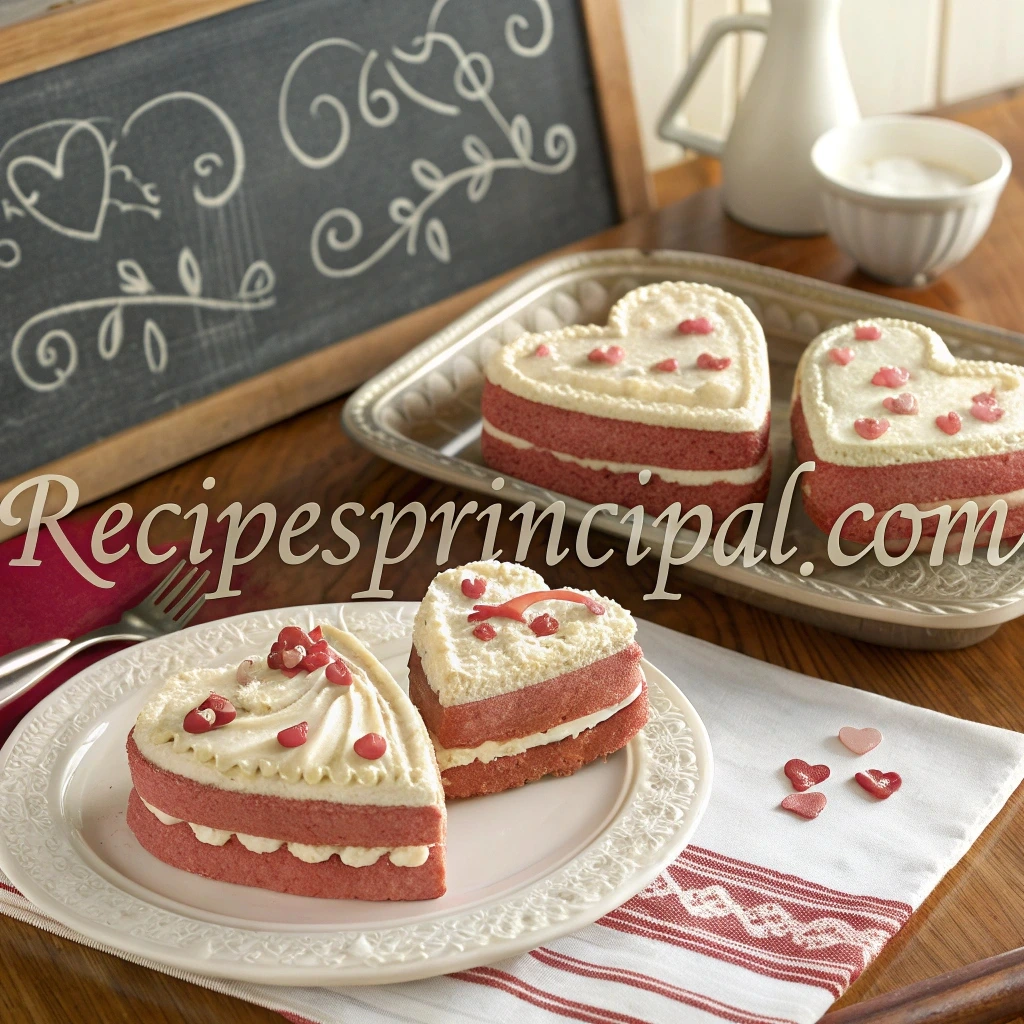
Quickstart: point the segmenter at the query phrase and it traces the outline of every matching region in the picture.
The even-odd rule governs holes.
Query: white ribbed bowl
[[[889,284],[921,285],[962,261],[973,249],[988,228],[1011,169],[1011,159],[1005,148],[986,134],[956,122],[924,116],[885,115],[829,130],[816,141],[811,157],[821,185],[823,209],[831,238],[867,273]],[[856,165],[888,157],[909,157],[956,171],[972,183],[949,193],[902,195],[882,195],[865,190],[852,181],[851,171]]]

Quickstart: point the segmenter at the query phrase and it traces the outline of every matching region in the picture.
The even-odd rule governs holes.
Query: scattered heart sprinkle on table
[[[811,765],[801,759],[795,758],[788,761],[784,767],[784,772],[792,784],[794,789],[800,792],[806,791],[815,785],[826,780],[830,775],[830,769],[825,764]]]
[[[880,800],[886,799],[898,790],[902,784],[902,777],[897,772],[883,772],[876,769],[872,769],[865,772],[857,772],[854,779],[863,789]]]
[[[839,741],[852,752],[858,755],[864,755],[877,747],[882,742],[882,735],[880,731],[874,728],[856,728],[847,726],[841,728],[838,734]]]
[[[827,800],[824,794],[820,792],[793,793],[785,798],[781,804],[782,808],[809,820],[817,817],[826,805]]]

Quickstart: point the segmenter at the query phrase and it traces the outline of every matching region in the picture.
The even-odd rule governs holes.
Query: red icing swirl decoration
[[[593,615],[604,615],[605,607],[588,596],[569,590],[551,590],[547,591],[532,592],[518,596],[502,604],[496,605],[476,605],[468,617],[469,622],[480,622],[492,618],[504,618],[519,622],[526,623],[524,612],[535,603],[550,600],[559,600],[584,605]],[[555,624],[555,628],[552,633],[558,628],[557,620],[547,615],[542,615],[533,620],[545,619]],[[534,631],[538,635],[551,635],[551,633]],[[545,628],[548,623],[544,623],[541,628]]]

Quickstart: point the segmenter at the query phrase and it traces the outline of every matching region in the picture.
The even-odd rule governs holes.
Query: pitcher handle
[[[680,82],[667,104],[658,125],[658,133],[661,138],[708,155],[720,158],[724,148],[725,140],[707,133],[679,125],[676,119],[719,42],[730,33],[744,31],[758,31],[764,33],[768,31],[771,16],[763,14],[744,14],[724,17],[716,20],[709,26],[700,46],[687,68]]]

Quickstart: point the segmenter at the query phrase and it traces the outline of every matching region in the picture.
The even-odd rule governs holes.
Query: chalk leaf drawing
[[[337,120],[337,135],[327,152],[311,152],[298,141],[292,128],[290,95],[297,77],[314,56],[325,51],[355,56],[359,65],[355,100],[361,119],[372,128],[387,129],[398,119],[401,105],[399,95],[438,116],[452,118],[462,116],[464,103],[481,105],[509,145],[507,154],[495,155],[477,134],[466,134],[461,143],[465,163],[446,171],[431,161],[416,157],[409,166],[412,180],[424,194],[415,199],[400,195],[389,202],[388,215],[395,227],[385,240],[359,259],[355,253],[365,235],[362,218],[350,207],[336,207],[320,215],[309,239],[311,258],[318,272],[330,278],[352,278],[364,273],[403,242],[408,256],[416,255],[422,230],[428,252],[441,263],[450,262],[451,250],[447,230],[433,207],[463,183],[470,202],[479,203],[488,193],[496,172],[516,170],[548,175],[563,174],[574,162],[577,149],[575,135],[566,124],[554,124],[545,131],[539,156],[531,123],[522,112],[506,118],[493,99],[494,64],[484,52],[467,52],[454,35],[438,29],[439,19],[449,0],[437,0],[431,11],[424,33],[413,38],[408,51],[393,45],[388,56],[343,37],[322,38],[306,47],[287,69],[279,95],[278,116],[281,135],[292,156],[304,166],[318,171],[336,164],[346,152],[352,135],[352,122],[346,103],[331,93],[320,93],[312,99],[307,112],[313,120],[329,114]],[[548,50],[554,33],[549,0],[532,0],[540,23],[537,41],[531,44],[522,40],[532,29],[529,17],[515,13],[505,21],[505,42],[511,52],[522,58],[537,58]],[[402,70],[429,63],[436,55],[452,62],[452,84],[459,103],[431,96],[414,86]],[[380,62],[392,85],[371,87],[371,77]]]
[[[221,312],[257,311],[274,306],[275,274],[266,260],[256,260],[248,267],[234,296],[223,298],[204,296],[202,292],[202,273],[197,259],[190,249],[184,248],[179,252],[178,271],[182,294],[162,293],[154,287],[141,265],[136,260],[122,259],[116,265],[121,294],[69,303],[38,313],[23,324],[14,337],[11,352],[13,365],[21,381],[32,390],[46,392],[57,390],[76,372],[79,364],[79,345],[71,332],[64,324],[73,319],[77,323],[83,314],[104,312],[96,336],[98,354],[104,360],[111,361],[121,352],[125,339],[125,309],[140,308],[153,312],[161,308],[178,307]],[[149,370],[155,374],[165,372],[170,358],[168,339],[156,318],[148,315],[142,328],[142,348]]]
[[[109,212],[140,213],[159,221],[162,214],[160,193],[155,183],[140,180],[127,162],[114,159],[136,124],[154,110],[170,104],[186,103],[198,106],[209,113],[227,141],[216,148],[205,149],[191,163],[198,180],[191,191],[195,202],[206,209],[222,207],[238,189],[245,171],[245,155],[241,136],[235,124],[217,104],[197,93],[178,91],[157,96],[138,107],[108,139],[99,125],[106,125],[108,118],[58,118],[17,132],[0,147],[0,183],[11,195],[0,197],[0,210],[6,223],[27,217],[52,232],[76,241],[95,242],[100,241]],[[0,238],[0,270],[17,267],[22,260],[22,246],[15,238]],[[227,182],[218,188],[210,185],[216,170],[224,170]]]

